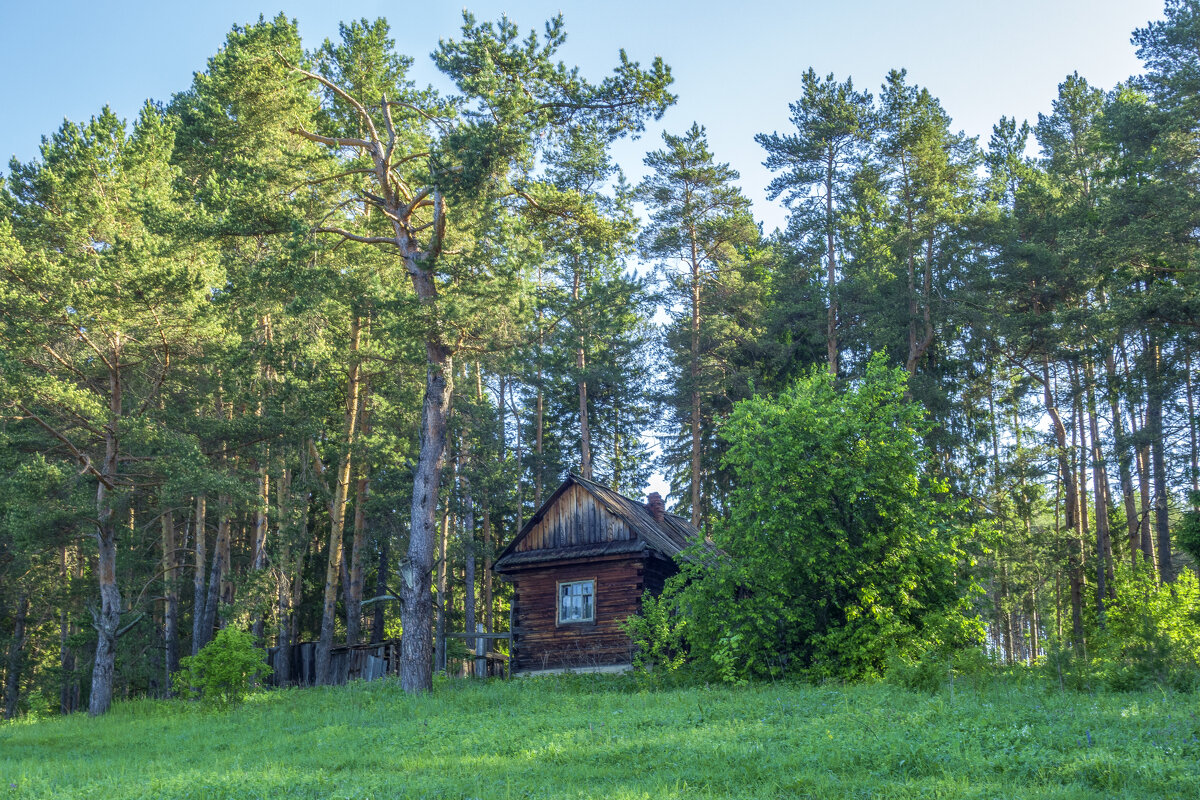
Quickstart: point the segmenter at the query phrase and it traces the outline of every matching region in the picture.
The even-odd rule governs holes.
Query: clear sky
[[[673,69],[679,101],[662,120],[666,129],[679,132],[695,120],[706,126],[714,152],[741,172],[743,187],[768,231],[784,222],[783,211],[765,199],[763,190],[769,178],[753,134],[788,129],[788,103],[797,99],[800,74],[810,66],[876,91],[889,68],[906,67],[911,80],[938,96],[959,129],[984,141],[1001,114],[1035,121],[1037,113],[1048,111],[1058,83],[1072,70],[1106,90],[1140,69],[1129,36],[1133,29],[1162,16],[1162,0],[1006,0],[984,3],[973,0],[844,0],[840,3],[613,0],[542,2],[538,0],[480,0],[469,5],[478,18],[494,18],[504,13],[527,29],[562,11],[570,37],[562,57],[597,77],[612,67],[619,47],[643,63],[660,54]],[[415,57],[418,81],[435,82],[439,79],[427,56],[440,38],[456,36],[461,16],[460,3],[284,0],[159,2],[95,0],[0,0],[0,73],[4,80],[4,101],[0,109],[0,161],[35,158],[40,137],[58,128],[64,117],[82,121],[109,103],[120,116],[131,118],[146,98],[164,100],[188,86],[192,76],[220,46],[231,25],[282,12],[297,19],[308,47],[336,34],[339,20],[386,15],[401,50]],[[659,143],[657,130],[620,147],[617,156],[633,181],[640,177],[642,154]]]

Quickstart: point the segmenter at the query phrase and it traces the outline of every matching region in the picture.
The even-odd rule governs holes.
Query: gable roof
[[[697,528],[684,518],[666,512],[661,523],[657,522],[646,506],[600,483],[569,473],[567,478],[531,517],[513,540],[497,557],[493,565],[494,569],[535,561],[590,557],[609,554],[653,550],[669,558],[677,556],[687,547],[703,540]],[[515,552],[516,547],[542,519],[546,513],[571,485],[578,485],[594,497],[603,508],[626,523],[637,536],[637,540],[589,544],[544,551]]]

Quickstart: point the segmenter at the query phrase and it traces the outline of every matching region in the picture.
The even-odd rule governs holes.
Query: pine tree
[[[747,249],[757,244],[759,232],[750,214],[749,202],[733,183],[739,174],[727,164],[717,162],[709,149],[704,129],[696,123],[682,135],[663,134],[664,149],[648,153],[644,162],[652,171],[637,191],[650,213],[650,223],[638,238],[644,258],[657,261],[667,269],[666,291],[675,319],[667,334],[675,369],[666,398],[679,433],[675,446],[665,448],[665,462],[675,485],[688,487],[688,496],[676,507],[689,512],[693,524],[699,526],[711,507],[711,497],[706,497],[702,487],[712,471],[712,459],[706,459],[702,439],[705,426],[711,430],[712,398],[722,393],[722,376],[708,361],[716,342],[710,331],[714,322],[707,310],[719,314],[720,289],[733,276]]]

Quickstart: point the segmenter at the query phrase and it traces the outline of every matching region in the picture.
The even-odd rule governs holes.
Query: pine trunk
[[[359,349],[361,340],[361,319],[356,313],[351,320],[350,337],[350,359],[340,456],[330,511],[330,530],[321,629],[315,656],[315,669],[316,681],[320,686],[330,682],[329,667],[336,617],[336,605],[339,579],[342,568],[343,544],[346,508],[348,500],[352,463],[352,455],[358,418],[360,383]]]
[[[18,710],[20,693],[20,680],[23,669],[27,617],[29,608],[28,594],[23,591],[18,595],[14,616],[14,630],[10,643],[5,675],[4,698],[4,719],[14,719]]]
[[[206,537],[206,497],[203,494],[196,496],[194,518],[195,536],[193,580],[193,626],[191,655],[196,655],[207,639],[203,636],[205,613],[205,593],[207,548]]]
[[[164,512],[161,518],[162,548],[162,566],[164,585],[164,616],[163,633],[165,653],[165,684],[170,691],[171,677],[178,669],[179,664],[178,631],[178,599],[176,573],[177,544],[173,512],[168,510]]]
[[[1107,467],[1100,441],[1098,419],[1095,396],[1094,375],[1090,357],[1086,357],[1084,367],[1084,372],[1088,422],[1091,440],[1091,459],[1097,542],[1097,607],[1102,613],[1105,599],[1114,597],[1114,577],[1109,512],[1111,506]],[[1103,582],[1098,578],[1103,574]]]
[[[92,685],[89,700],[89,715],[95,716],[105,713],[111,706],[115,665],[116,640],[120,621],[121,599],[117,581],[117,560],[116,525],[113,504],[112,489],[118,470],[119,441],[117,437],[122,410],[122,385],[119,373],[115,369],[109,373],[109,424],[104,430],[105,458],[97,485],[96,506],[97,513],[96,536],[98,549],[96,566],[101,598],[101,609],[94,614],[94,626],[97,632],[97,644],[93,664]],[[112,362],[119,365],[120,355],[119,351],[112,353]]]
[[[1158,556],[1160,580],[1166,584],[1175,578],[1170,537],[1168,510],[1168,491],[1166,482],[1165,441],[1163,426],[1164,387],[1161,366],[1161,351],[1156,336],[1151,334],[1149,348],[1146,354],[1147,372],[1147,419],[1146,432],[1151,452],[1151,463],[1153,474],[1155,543]]]
[[[702,525],[701,504],[701,415],[699,386],[700,374],[701,276],[697,237],[697,232],[693,226],[689,231],[691,254],[691,276],[690,365],[689,369],[691,388],[691,521],[697,529]]]
[[[225,493],[218,496],[218,518],[217,533],[210,570],[204,614],[199,642],[201,648],[211,640],[218,623],[218,611],[222,598],[222,584],[227,578],[227,573],[230,561],[230,522],[229,511],[230,499]]]
[[[1055,400],[1048,359],[1044,359],[1042,377],[1044,399],[1055,439],[1059,471],[1065,494],[1065,527],[1068,532],[1068,574],[1070,585],[1070,599],[1072,610],[1072,631],[1073,645],[1078,653],[1082,653],[1084,645],[1082,606],[1082,562],[1080,556],[1082,537],[1079,527],[1078,513],[1079,505],[1075,476],[1069,455],[1072,449],[1067,440],[1066,430]]]
[[[1106,393],[1109,401],[1114,449],[1117,459],[1126,523],[1126,534],[1130,549],[1131,565],[1136,567],[1140,540],[1137,508],[1132,476],[1133,454],[1125,435],[1122,415],[1120,411],[1116,371],[1115,357],[1111,348],[1105,353],[1105,365],[1108,384]]]
[[[577,384],[579,407],[579,417],[581,441],[580,461],[580,475],[586,479],[592,479],[592,464],[590,432],[588,412],[588,388],[584,373],[586,365],[586,356],[583,336],[580,332],[576,354]],[[581,276],[577,264],[573,274],[572,297],[573,301],[578,304],[580,297],[580,288]]]
[[[78,708],[80,697],[80,686],[75,672],[76,666],[76,655],[70,644],[71,639],[79,631],[68,608],[64,605],[60,614],[60,711],[63,715],[74,713]],[[71,597],[74,580],[79,577],[79,553],[74,547],[63,547],[61,551],[61,575],[64,597]]]
[[[1132,390],[1126,393],[1130,416],[1131,434],[1133,439],[1138,442],[1136,454],[1139,480],[1140,520],[1139,530],[1140,548],[1144,562],[1158,574],[1151,524],[1151,496],[1150,447],[1145,435],[1146,431],[1146,418],[1144,414],[1139,421]],[[1130,376],[1129,360],[1123,343],[1121,347],[1123,364],[1126,376]],[[1143,348],[1148,350],[1148,343],[1143,336]]]
[[[387,579],[389,567],[391,537],[384,531],[380,537],[380,546],[375,588],[375,597],[384,597],[388,592]],[[372,624],[370,641],[374,644],[382,642],[385,634],[385,616],[386,602],[377,600],[372,607]]]
[[[364,559],[366,547],[367,530],[365,508],[369,493],[369,481],[365,473],[365,466],[360,466],[360,476],[356,483],[354,527],[346,604],[347,644],[358,644],[361,637],[362,605],[365,581]]]
[[[1185,364],[1185,381],[1186,401],[1188,412],[1188,426],[1190,442],[1191,487],[1194,494],[1191,503],[1193,510],[1200,510],[1200,455],[1198,451],[1197,419],[1193,388],[1192,355],[1189,351]]]
[[[827,349],[827,362],[830,375],[836,378],[838,373],[839,353],[837,331],[836,256],[834,230],[834,193],[835,153],[831,146],[826,153],[826,224],[827,246],[827,286],[828,304],[826,329]]]
[[[258,467],[257,492],[259,500],[258,505],[254,512],[252,534],[252,555],[251,568],[256,574],[266,568],[266,548],[268,525],[268,509],[270,505],[270,479],[268,469],[270,455],[266,455]],[[252,635],[256,643],[261,645],[263,640],[266,608],[262,608],[255,614],[252,629]]]
[[[432,689],[431,638],[432,606],[431,582],[437,526],[436,517],[441,470],[444,462],[448,419],[453,387],[453,361],[450,351],[433,338],[426,341],[427,370],[420,436],[419,454],[414,472],[414,488],[412,500],[409,543],[405,558],[401,565],[401,616],[403,629],[401,675],[402,689],[407,692],[426,692]],[[430,303],[435,295],[431,279],[413,277],[418,296]]]
[[[448,609],[448,566],[449,532],[452,514],[447,506],[442,522],[441,534],[439,540],[437,570],[437,604],[435,626],[435,669],[440,672],[444,672],[447,666],[446,647],[446,637]]]
[[[287,686],[291,673],[291,651],[290,622],[292,611],[289,581],[291,562],[291,546],[294,533],[290,528],[292,516],[291,483],[291,470],[285,466],[282,470],[276,487],[277,497],[277,537],[280,549],[279,558],[280,574],[276,585],[277,623],[276,643],[278,650],[275,664],[276,672],[273,677],[276,685]]]

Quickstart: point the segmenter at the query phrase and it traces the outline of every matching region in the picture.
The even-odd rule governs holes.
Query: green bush
[[[1187,691],[1195,687],[1200,669],[1200,583],[1190,570],[1183,570],[1172,584],[1159,584],[1152,571],[1146,568],[1133,569],[1123,564],[1117,566],[1116,598],[1110,601],[1105,618],[1105,628],[1097,637],[1095,651],[1105,685],[1114,690],[1129,691],[1155,686]]]
[[[266,652],[256,646],[251,634],[233,627],[228,627],[221,630],[197,655],[180,659],[181,670],[174,675],[174,688],[177,695],[188,699],[199,699],[207,704],[225,706],[240,703],[251,690],[256,676],[269,676],[274,670],[265,662]]]
[[[623,625],[634,646],[633,666],[638,673],[653,678],[658,683],[664,682],[670,674],[682,667],[686,658],[686,648],[684,638],[687,621],[674,607],[673,599],[676,593],[673,579],[660,599],[647,592],[641,597],[641,614],[628,617]]]
[[[1200,511],[1190,510],[1183,513],[1181,521],[1176,528],[1175,535],[1176,541],[1180,548],[1193,557],[1196,563],[1200,563]],[[1200,505],[1200,492],[1189,492],[1189,502],[1194,506]]]
[[[978,691],[991,684],[1000,672],[997,663],[981,647],[966,647],[956,649],[932,648],[919,657],[906,657],[895,651],[890,655],[885,680],[913,691],[935,694],[940,690],[953,685],[966,686]]]
[[[735,477],[725,517],[713,527],[712,536],[725,555],[716,559],[710,552],[682,564],[682,579],[645,613],[636,631],[650,659],[677,658],[684,644],[698,674],[725,682],[800,676],[821,680],[865,677],[883,673],[891,649],[912,660],[934,647],[948,653],[978,639],[979,623],[968,618],[966,599],[973,584],[962,568],[971,561],[960,545],[972,532],[961,503],[937,477],[933,457],[923,444],[924,411],[906,398],[906,375],[874,358],[862,379],[846,388],[818,368],[776,398],[756,398],[738,403],[719,433],[729,446],[722,461]],[[680,621],[663,615],[665,608],[682,616]]]
[[[934,694],[949,681],[952,668],[949,659],[939,654],[931,653],[917,659],[906,657],[894,652],[889,659],[886,676],[888,682],[916,692]]]

